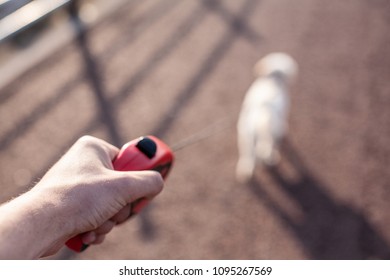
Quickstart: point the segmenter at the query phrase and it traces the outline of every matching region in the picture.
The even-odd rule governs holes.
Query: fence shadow
[[[193,77],[184,87],[177,96],[176,100],[172,104],[165,116],[155,127],[151,133],[159,137],[163,137],[177,118],[185,106],[196,94],[200,86],[205,83],[230,49],[237,38],[243,36],[252,43],[257,43],[261,38],[256,32],[249,28],[246,23],[251,14],[259,3],[259,1],[248,0],[243,3],[236,14],[231,14],[223,6],[221,1],[211,0],[202,1],[205,11],[221,16],[224,22],[227,27],[227,31],[221,36],[221,38],[211,50],[206,57],[203,64],[199,68]]]
[[[364,214],[350,206],[334,201],[325,191],[325,187],[321,182],[311,175],[299,155],[291,144],[286,140],[282,147],[282,156],[287,162],[293,166],[298,175],[298,179],[289,180],[278,167],[267,169],[267,173],[288,196],[300,205],[303,213],[303,219],[295,221],[277,205],[266,191],[259,179],[253,180],[249,185],[250,190],[287,226],[303,246],[308,254],[310,259],[334,259],[338,260],[347,259],[390,259],[390,249],[389,245],[380,234],[370,223],[364,215]]]

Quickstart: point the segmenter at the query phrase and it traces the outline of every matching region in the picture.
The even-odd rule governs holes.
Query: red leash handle
[[[113,161],[114,170],[121,171],[130,171],[153,170],[158,171],[165,180],[170,170],[174,160],[174,156],[172,151],[166,144],[156,137],[152,136],[146,136],[131,141],[124,145],[116,157]],[[89,246],[82,242],[81,235],[77,235],[66,242],[67,247],[78,253],[84,250]],[[132,215],[139,213],[148,203],[148,199],[141,199],[133,203],[132,208]]]

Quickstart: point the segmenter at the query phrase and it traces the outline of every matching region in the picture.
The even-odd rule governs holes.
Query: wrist
[[[50,248],[58,247],[62,243],[66,241],[67,235],[69,235],[69,227],[61,218],[60,212],[52,200],[40,195],[40,191],[31,190],[6,204],[0,207],[1,220],[0,231],[1,239],[5,244],[0,245],[0,257],[7,259],[36,259],[45,255]]]

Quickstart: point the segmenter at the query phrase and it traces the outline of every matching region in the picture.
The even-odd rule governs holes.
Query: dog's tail
[[[267,55],[261,59],[255,64],[254,68],[254,72],[256,77],[266,76],[274,74],[280,75],[290,83],[295,79],[298,73],[298,65],[296,61],[289,55],[285,53],[279,52],[274,52],[276,53],[271,53]]]

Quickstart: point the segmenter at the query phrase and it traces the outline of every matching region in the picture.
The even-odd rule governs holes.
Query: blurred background
[[[81,135],[89,134],[101,138],[119,147],[128,141],[144,134],[154,134],[170,145],[201,134],[209,136],[176,152],[176,162],[163,191],[138,217],[114,229],[101,246],[94,246],[80,254],[74,254],[65,248],[52,258],[57,259],[390,259],[390,51],[390,2],[385,0],[299,0],[295,1],[283,0],[142,0],[85,0],[81,1],[59,0],[1,0],[0,5],[0,202],[6,201],[33,186],[48,169]],[[252,67],[259,58],[273,51],[286,51],[299,62],[300,74],[291,96],[290,132],[283,146],[281,163],[277,168],[257,170],[255,183],[248,185],[237,184],[234,177],[237,155],[235,126],[243,97],[253,80]]]

